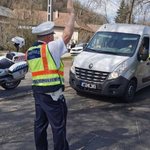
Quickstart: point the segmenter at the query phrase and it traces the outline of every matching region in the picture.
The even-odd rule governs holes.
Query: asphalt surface
[[[146,92],[150,91],[150,88],[147,88],[143,91],[137,93],[135,99],[133,103],[127,104],[122,103],[119,99],[103,97],[99,97],[88,95],[78,95],[73,89],[69,88],[65,90],[64,94],[66,98],[68,107],[67,135],[67,138],[70,146],[70,150],[150,150],[150,144],[149,140],[150,136],[150,127],[149,129],[150,121],[150,106],[149,97],[146,96]],[[0,150],[35,150],[33,132],[34,116],[35,112],[34,107],[34,100],[31,93],[31,95],[16,98],[12,99],[6,99],[0,102],[0,143]],[[50,126],[48,129],[48,134],[49,150],[53,150],[52,136]]]
[[[119,100],[121,99],[84,94],[77,94],[73,89],[69,87],[68,79],[69,79],[68,75],[70,62],[65,62],[65,76],[66,88],[64,94],[65,95],[68,107],[67,134],[67,138],[70,146],[70,150],[150,150],[150,86],[136,93],[133,103],[124,103]],[[0,150],[35,150],[33,133],[34,117],[35,112],[34,107],[34,100],[32,94],[30,90],[23,95],[21,90],[25,88],[26,88],[31,81],[29,72],[24,83],[14,90],[20,90],[20,91],[15,94],[19,94],[13,97],[9,97],[11,94],[4,90],[0,89],[0,95],[7,92],[7,98],[1,98],[0,103]],[[48,130],[48,134],[49,150],[53,150],[53,141],[51,132],[51,128],[49,126]]]

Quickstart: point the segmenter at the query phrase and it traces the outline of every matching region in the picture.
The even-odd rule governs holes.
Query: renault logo
[[[90,70],[93,66],[92,62],[89,66],[89,68]]]

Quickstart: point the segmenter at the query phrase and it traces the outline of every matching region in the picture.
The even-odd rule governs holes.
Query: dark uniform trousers
[[[66,136],[66,125],[67,111],[67,107],[65,99],[63,95],[62,94],[58,100],[59,101],[54,101],[51,97],[51,96],[46,94],[36,93],[34,90],[35,106],[36,113],[35,115],[34,132],[36,148],[38,150],[48,150],[47,131],[46,132],[49,123],[50,124],[52,129],[54,146],[54,150],[69,150],[68,141],[67,143]],[[52,150],[52,149],[53,148],[49,149]]]

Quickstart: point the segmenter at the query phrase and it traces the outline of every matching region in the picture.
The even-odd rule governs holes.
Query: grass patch
[[[60,59],[64,60],[67,60],[74,59],[75,56],[69,56],[67,57],[63,57]]]

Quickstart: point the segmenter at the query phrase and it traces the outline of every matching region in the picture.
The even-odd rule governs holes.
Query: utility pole
[[[47,13],[47,21],[53,21],[53,0],[48,0]]]

